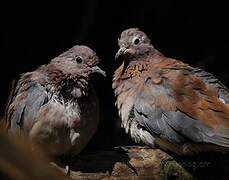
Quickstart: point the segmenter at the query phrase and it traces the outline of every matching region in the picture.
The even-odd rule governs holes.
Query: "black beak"
[[[129,63],[130,58],[132,55],[132,51],[130,49],[122,47],[122,48],[119,49],[115,56],[115,60],[118,61],[124,62],[124,66],[122,72],[123,73],[124,73]]]
[[[97,73],[101,74],[106,77],[106,72],[101,69],[97,66],[94,66],[91,68],[92,72],[93,73]]]
[[[115,57],[116,62],[118,60],[123,60],[124,57],[127,52],[127,48],[120,48],[116,54]]]

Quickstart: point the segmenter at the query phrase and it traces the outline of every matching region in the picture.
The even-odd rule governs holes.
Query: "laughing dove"
[[[96,131],[99,121],[99,103],[92,84],[90,80],[91,75],[95,73],[106,74],[97,66],[99,60],[95,52],[86,46],[75,46],[52,60],[49,64],[41,66],[34,71],[23,74],[14,89],[6,111],[7,126],[9,134],[28,136],[31,140],[33,144],[42,147],[50,155],[57,156],[65,154],[69,154],[73,156],[77,154],[85,147]]]
[[[116,102],[122,124],[126,131],[136,143],[142,143],[152,147],[158,146],[162,148],[178,154],[191,154],[204,151],[228,151],[229,147],[229,90],[217,79],[211,74],[201,69],[192,67],[178,60],[166,57],[161,53],[155,49],[150,40],[145,33],[136,28],[131,28],[122,32],[118,42],[120,48],[116,55],[116,59],[122,61],[121,65],[115,72],[113,78],[113,87],[117,100]]]

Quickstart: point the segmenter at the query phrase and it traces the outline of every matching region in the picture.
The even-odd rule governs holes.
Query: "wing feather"
[[[33,76],[38,74],[29,73],[25,73],[27,74],[22,75],[21,79],[18,81],[17,85],[13,91],[13,96],[9,101],[8,106],[6,110],[6,118],[8,126],[8,128],[10,132],[19,133],[23,132],[24,133],[28,133],[35,120],[36,115],[42,105],[44,105],[48,100],[48,96],[45,87],[40,84],[39,81],[33,79]]]
[[[138,116],[139,123],[143,126],[150,132],[159,136],[167,139],[171,142],[180,143],[187,141],[197,143],[210,143],[229,148],[229,105],[227,104],[229,100],[229,91],[219,80],[212,75],[200,69],[195,69],[188,66],[185,67],[184,64],[174,66],[168,63],[168,66],[162,68],[158,72],[161,77],[161,83],[154,83],[154,77],[159,75],[155,75],[155,72],[150,73],[145,78],[145,86],[139,93],[135,102],[136,113]]]

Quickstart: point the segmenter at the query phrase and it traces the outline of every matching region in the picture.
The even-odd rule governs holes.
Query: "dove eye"
[[[133,39],[133,43],[136,45],[138,45],[140,43],[140,39],[136,37],[136,38]]]
[[[83,62],[83,60],[81,56],[77,56],[75,59],[75,61],[79,64]]]

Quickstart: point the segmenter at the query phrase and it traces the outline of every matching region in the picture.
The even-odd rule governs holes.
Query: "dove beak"
[[[97,66],[94,66],[91,68],[92,72],[93,73],[97,73],[101,74],[106,77],[106,72],[101,69]]]
[[[115,56],[115,60],[118,61],[124,61],[124,65],[122,73],[124,73],[124,72],[126,69],[129,63],[129,58],[127,57],[129,57],[133,54],[131,50],[132,49],[125,48],[123,47],[119,49]]]
[[[117,53],[116,52],[115,59],[116,61],[121,59],[122,61],[123,59],[123,58],[125,55],[128,49],[126,48],[120,48]]]

